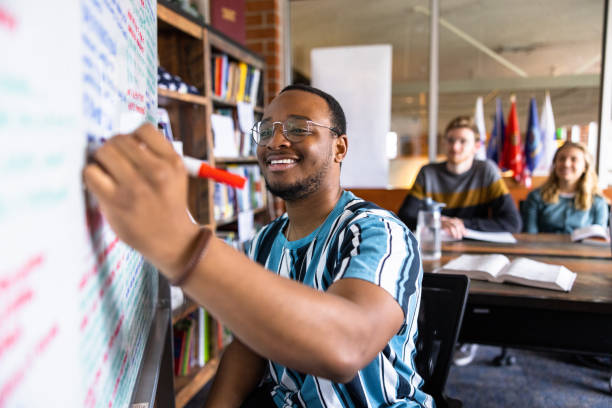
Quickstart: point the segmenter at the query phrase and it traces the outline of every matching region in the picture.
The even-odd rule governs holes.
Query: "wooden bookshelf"
[[[210,104],[210,100],[204,96],[186,93],[181,93],[174,91],[166,89],[158,88],[158,103],[165,105],[171,104],[173,100],[174,101],[197,104],[201,105],[206,106]]]
[[[213,377],[218,367],[220,359],[220,356],[215,356],[205,364],[205,366],[197,370],[195,370],[189,375],[175,378],[175,404],[176,408],[183,408],[203,386],[207,384]]]
[[[243,62],[260,71],[257,102],[265,100],[265,62],[263,58],[189,15],[183,14],[177,4],[164,0],[158,0],[157,9],[158,25],[158,51],[159,65],[169,73],[180,77],[182,81],[197,88],[201,94],[189,94],[158,88],[158,105],[167,110],[174,139],[183,143],[184,154],[206,160],[213,165],[242,164],[258,164],[254,156],[235,158],[215,158],[213,150],[213,138],[211,118],[214,109],[232,109],[235,118],[237,104],[215,96],[212,87],[211,55],[227,55],[229,60],[238,63]],[[236,227],[236,219],[229,220],[229,224],[225,222],[216,223],[214,219],[213,197],[215,186],[213,180],[189,179],[189,209],[199,223],[211,225],[217,228],[224,225],[231,229]],[[213,377],[219,363],[220,351],[214,346],[210,351],[212,359],[202,368],[193,368],[189,376],[175,376],[175,401],[178,408],[184,407],[203,386]],[[172,312],[173,324],[197,311],[199,306],[188,298],[183,306]],[[257,209],[253,212],[260,219],[265,218],[269,211],[266,207]],[[261,115],[264,107],[260,105],[253,108],[257,115]]]
[[[216,157],[214,161],[218,164],[257,164],[258,162],[256,157],[254,156],[246,156],[242,157]]]

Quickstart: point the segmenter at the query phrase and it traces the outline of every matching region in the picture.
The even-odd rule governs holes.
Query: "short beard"
[[[323,179],[327,174],[330,166],[330,162],[326,162],[317,173],[310,177],[290,185],[271,185],[266,179],[266,184],[269,191],[274,195],[286,201],[296,201],[302,199],[319,190]]]

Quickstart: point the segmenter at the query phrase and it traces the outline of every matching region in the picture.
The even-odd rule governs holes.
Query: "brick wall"
[[[266,62],[266,80],[267,88],[264,92],[265,102],[267,103],[284,87],[284,83],[283,32],[284,27],[282,23],[285,4],[284,0],[245,0],[246,40],[246,46],[250,49],[264,57]]]

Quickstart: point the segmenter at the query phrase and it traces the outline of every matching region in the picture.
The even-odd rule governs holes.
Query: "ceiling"
[[[501,98],[507,116],[510,94],[516,94],[520,126],[526,127],[526,114],[529,98],[535,97],[541,107],[546,90],[550,93],[557,126],[585,125],[598,119],[604,0],[440,0],[439,57],[439,72],[440,88],[438,129],[443,128],[448,121],[459,114],[472,114],[477,96],[484,97],[486,118],[493,116],[496,96]],[[426,132],[429,53],[429,0],[302,0],[290,2],[292,63],[294,70],[309,78],[310,70],[310,50],[317,47],[380,44],[391,44],[393,49],[392,88],[392,129],[403,135],[416,135]]]

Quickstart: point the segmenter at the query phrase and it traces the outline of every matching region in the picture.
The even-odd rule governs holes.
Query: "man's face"
[[[329,183],[338,183],[339,177],[339,164],[336,159],[338,138],[331,130],[324,127],[316,126],[309,127],[311,132],[298,142],[291,142],[283,136],[281,124],[275,124],[274,133],[265,146],[257,145],[257,152],[258,161],[269,190],[274,194],[288,201],[297,200],[319,190],[322,184]],[[331,127],[330,112],[325,100],[317,95],[305,91],[295,90],[289,90],[276,97],[265,110],[262,121],[273,122],[284,122],[288,119],[296,118],[310,120],[319,124]]]
[[[477,149],[474,132],[468,128],[457,128],[449,131],[445,138],[447,158],[448,162],[455,164],[459,164],[474,158]]]

